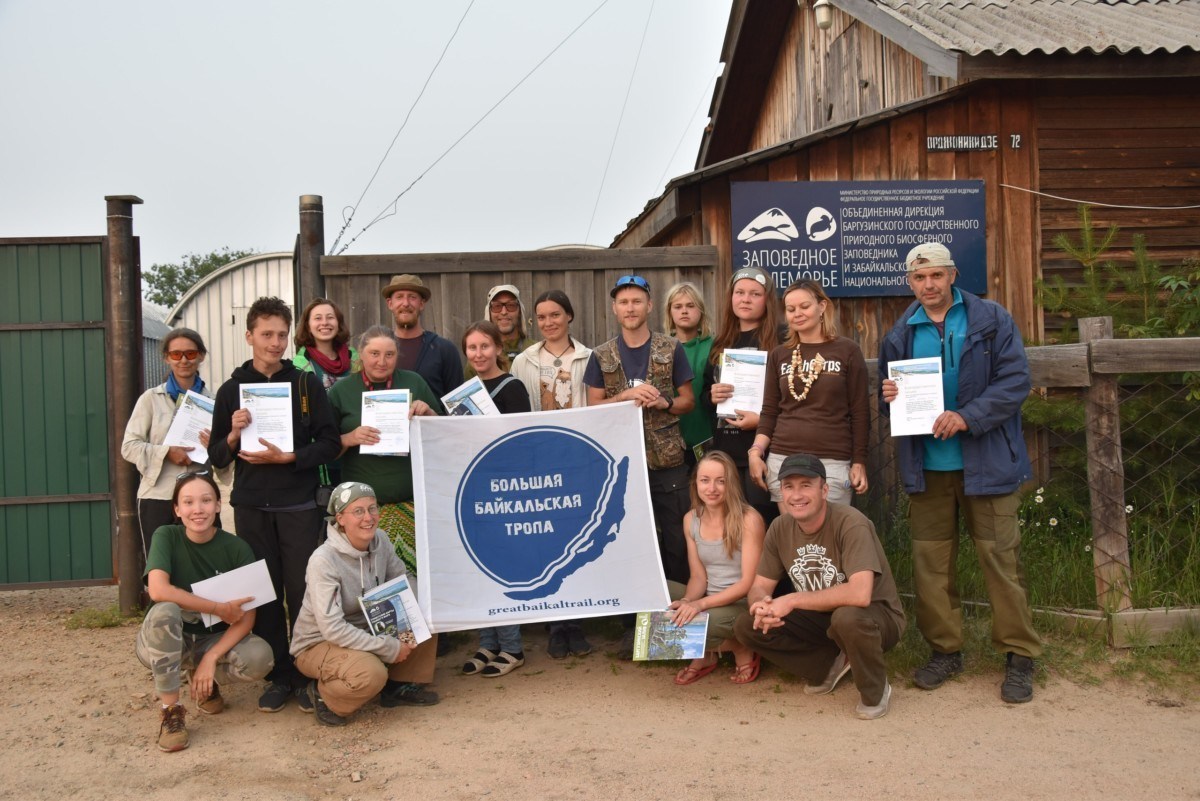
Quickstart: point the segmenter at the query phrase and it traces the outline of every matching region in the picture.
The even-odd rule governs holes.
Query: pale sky
[[[141,239],[143,267],[224,246],[265,251],[293,250],[300,194],[323,195],[328,249],[342,226],[342,209],[356,202],[465,11],[465,21],[342,240],[353,237],[602,3],[600,10],[397,204],[397,214],[363,233],[346,254],[533,249],[563,243],[607,244],[671,178],[692,170],[709,105],[731,0],[475,0],[367,2],[298,0],[180,3],[157,0],[0,0],[0,237],[103,235],[106,194],[134,194],[146,202],[134,210],[134,231]]]

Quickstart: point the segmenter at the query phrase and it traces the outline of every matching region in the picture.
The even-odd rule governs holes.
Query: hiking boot
[[[348,722],[346,718],[337,714],[330,710],[321,697],[317,688],[317,683],[314,679],[308,684],[307,692],[308,698],[313,708],[313,712],[317,722],[322,726],[336,727],[345,726]]]
[[[925,690],[934,690],[941,686],[949,678],[963,672],[963,662],[961,652],[947,653],[934,652],[928,662],[922,667],[916,670],[913,675],[913,681],[916,686]]]
[[[281,711],[286,705],[293,692],[291,687],[287,685],[271,682],[258,700],[258,709],[264,712],[273,713]]]
[[[219,687],[215,681],[212,686],[212,691],[208,697],[197,701],[197,709],[202,713],[208,715],[214,715],[219,714],[225,710],[225,703],[220,691]]]
[[[1030,702],[1033,695],[1033,681],[1034,663],[1032,659],[1028,657],[1009,652],[1006,659],[1006,665],[1005,678],[1001,688],[1001,697],[1004,702],[1013,704]]]
[[[890,683],[885,683],[885,687],[880,701],[875,705],[867,705],[861,701],[856,707],[856,715],[859,719],[866,720],[873,720],[883,717],[888,711],[890,703],[891,690]]]
[[[440,699],[437,693],[426,689],[423,685],[415,683],[394,681],[389,679],[380,694],[380,703],[382,707],[391,708],[402,705],[419,706],[429,706],[436,705]]]
[[[170,706],[162,708],[160,730],[157,741],[158,748],[164,752],[173,752],[183,750],[189,746],[189,736],[185,723],[185,710],[182,704],[177,703]]]
[[[566,629],[561,628],[557,628],[551,631],[547,648],[547,652],[550,657],[554,659],[562,659],[568,656],[570,651]]]
[[[568,647],[571,654],[577,657],[585,656],[591,653],[593,649],[591,645],[586,638],[581,627],[573,624],[567,628],[567,635]]]
[[[851,667],[844,653],[839,651],[822,683],[818,684],[810,684],[803,689],[805,693],[811,695],[824,695],[832,692],[840,681],[850,672]]]

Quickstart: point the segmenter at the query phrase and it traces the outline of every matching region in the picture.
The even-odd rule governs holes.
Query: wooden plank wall
[[[922,61],[847,14],[835,13],[833,25],[829,31],[815,30],[811,37],[806,34],[809,14],[795,12],[790,18],[749,144],[748,151],[761,149],[892,107],[923,98],[952,87],[957,82],[932,76]]]
[[[457,344],[464,329],[473,322],[483,319],[487,290],[500,283],[518,286],[526,307],[526,332],[538,339],[532,301],[542,292],[554,288],[564,290],[576,311],[571,334],[590,347],[616,335],[609,292],[618,277],[632,272],[650,281],[653,301],[661,301],[671,284],[685,280],[695,282],[707,296],[713,296],[717,253],[712,247],[681,248],[643,248],[626,250],[576,249],[512,252],[341,256],[322,258],[321,268],[328,296],[341,307],[354,337],[373,324],[392,325],[392,319],[380,292],[394,274],[417,273],[432,293],[422,316],[422,325]],[[652,310],[651,328],[661,330],[661,308]]]
[[[1194,80],[1054,82],[1041,86],[1036,99],[1036,137],[1040,156],[1036,188],[1047,194],[1091,202],[1093,222],[1101,231],[1113,223],[1121,228],[1108,257],[1118,265],[1131,263],[1133,235],[1144,234],[1152,257],[1169,266],[1200,258],[1200,90]],[[1047,278],[1057,275],[1069,283],[1079,279],[1080,266],[1055,246],[1054,239],[1061,232],[1078,239],[1078,202],[1042,197],[1039,217],[1043,238],[1040,258]],[[1128,208],[1137,207],[1193,206],[1189,209]],[[1047,328],[1057,327],[1057,321],[1047,320]]]

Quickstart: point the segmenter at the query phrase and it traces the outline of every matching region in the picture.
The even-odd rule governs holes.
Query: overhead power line
[[[342,247],[338,254],[343,252],[368,230],[381,221],[397,214],[397,204],[407,193],[495,111],[503,103],[600,11],[610,0],[603,1],[592,11],[511,88],[427,167],[348,242]]]
[[[350,225],[358,207],[373,183],[391,152],[400,135],[407,125],[417,105],[423,96],[429,84],[462,26],[476,0],[470,0],[459,21],[428,75],[418,94],[411,105],[405,117],[359,197],[353,206],[348,206],[349,214],[343,209],[344,223],[330,249],[330,253],[336,252],[341,239]]]
[[[654,1],[652,0],[649,7],[641,38],[617,123],[614,132],[613,137],[605,164],[593,209],[585,237],[584,242],[590,242],[590,235],[601,198],[617,141],[640,60],[654,7]]]

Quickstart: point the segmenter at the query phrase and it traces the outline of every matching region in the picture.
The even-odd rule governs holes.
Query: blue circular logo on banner
[[[458,488],[455,513],[459,536],[470,558],[489,577],[506,588],[505,595],[517,599],[541,598],[556,592],[566,577],[598,557],[614,538],[625,513],[624,498],[628,472],[628,457],[618,462],[593,439],[565,428],[542,426],[518,430],[493,441],[476,456],[463,475]]]

